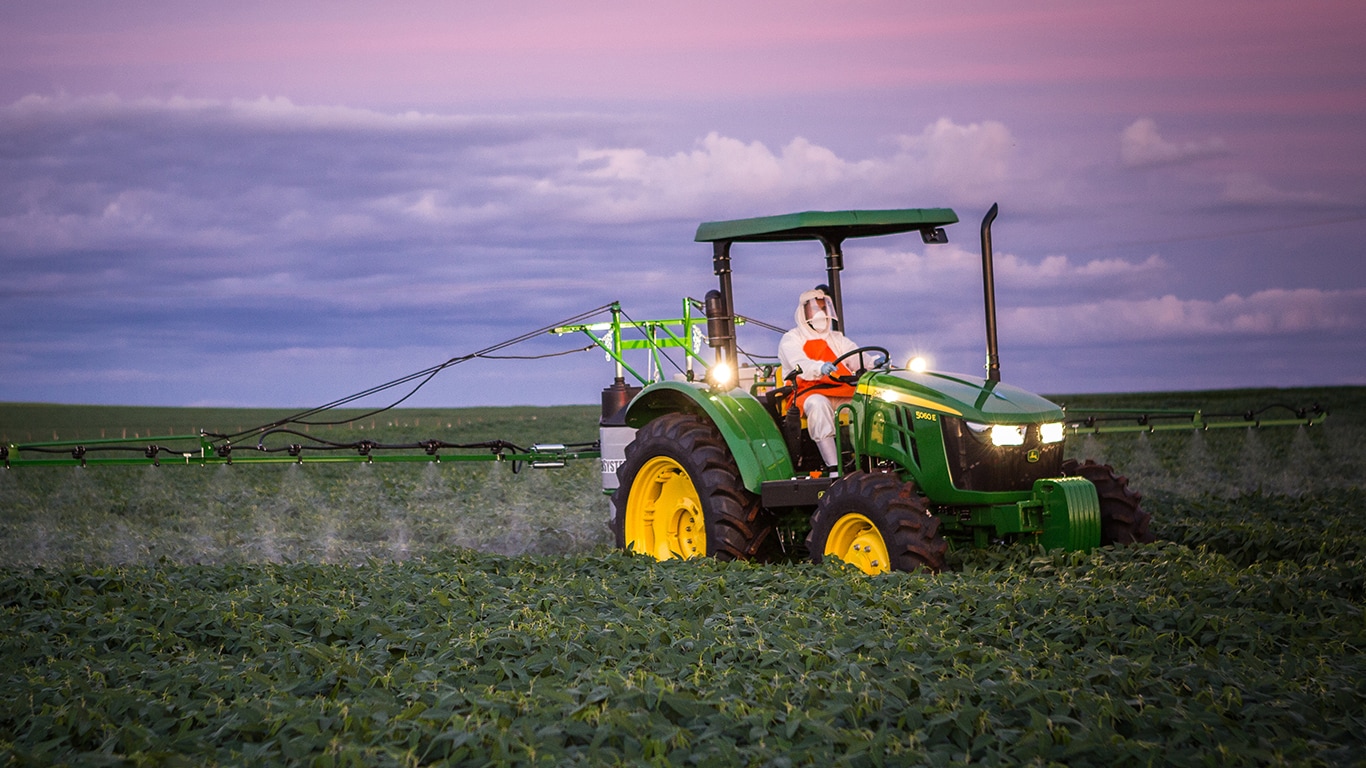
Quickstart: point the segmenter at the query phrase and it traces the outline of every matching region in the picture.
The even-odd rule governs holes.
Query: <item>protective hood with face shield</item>
[[[838,320],[833,302],[825,292],[819,288],[801,293],[795,314],[796,328],[809,338],[824,337],[831,331],[834,321]]]

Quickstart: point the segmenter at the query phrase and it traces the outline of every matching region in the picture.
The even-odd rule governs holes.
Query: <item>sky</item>
[[[0,4],[0,402],[299,407],[328,403],[619,301],[633,320],[673,317],[715,285],[708,245],[692,241],[699,222],[813,210],[950,207],[960,216],[945,245],[926,246],[914,235],[846,242],[843,321],[850,337],[953,372],[982,376],[985,352],[978,225],[992,203],[1002,378],[1043,394],[1366,384],[1366,60],[1360,41],[1366,10],[1359,2],[1190,0],[927,3],[914,0],[367,2],[53,2]],[[404,405],[447,406],[595,403],[615,370],[581,335],[536,334],[502,353],[542,360],[477,359],[443,370]],[[736,311],[774,325],[790,326],[798,294],[825,279],[818,245],[740,245],[734,249]],[[750,325],[739,339],[749,354],[774,356],[779,335]],[[393,389],[358,405],[383,405],[408,390]]]

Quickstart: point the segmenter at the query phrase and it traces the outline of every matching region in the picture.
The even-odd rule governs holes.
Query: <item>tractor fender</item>
[[[707,419],[718,429],[725,440],[740,472],[743,483],[748,490],[757,494],[762,483],[768,480],[791,478],[793,465],[778,425],[755,396],[740,388],[724,392],[715,390],[702,382],[666,381],[649,385],[631,400],[624,419],[629,427],[638,428],[664,414],[679,412],[697,414]]]

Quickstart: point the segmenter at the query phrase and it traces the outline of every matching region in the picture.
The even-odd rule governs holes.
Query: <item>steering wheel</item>
[[[881,354],[884,364],[890,360],[890,353],[886,348],[879,346],[860,346],[837,357],[832,363],[836,368],[845,360],[856,355],[860,356],[860,366],[852,376],[837,376],[832,373],[831,378],[844,383],[854,384],[868,368],[862,366],[862,354],[875,352]]]

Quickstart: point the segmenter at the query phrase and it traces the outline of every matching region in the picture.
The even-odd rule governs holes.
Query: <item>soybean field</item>
[[[1067,454],[1113,463],[1144,496],[1158,544],[1071,554],[1018,547],[952,553],[946,573],[869,576],[834,565],[657,562],[612,551],[595,462],[513,474],[505,464],[28,468],[0,471],[0,765],[617,765],[1366,765],[1366,388],[1055,397],[1071,405],[1195,407],[1234,412],[1275,401],[1326,405],[1332,415],[1319,427],[1068,437]],[[395,438],[591,441],[596,408],[396,411],[336,428]],[[271,417],[258,412],[0,405],[0,441],[247,427]]]

